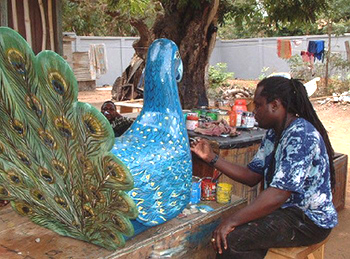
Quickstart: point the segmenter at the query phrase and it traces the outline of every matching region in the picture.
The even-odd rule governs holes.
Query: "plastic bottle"
[[[236,127],[237,121],[237,115],[235,106],[232,106],[231,110],[229,114],[229,125],[232,127]]]
[[[242,113],[246,111],[247,111],[246,99],[236,99],[233,107],[235,107],[236,115],[236,127],[241,127]]]

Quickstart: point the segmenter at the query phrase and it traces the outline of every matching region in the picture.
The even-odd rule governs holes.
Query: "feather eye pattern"
[[[110,152],[114,142],[114,133],[107,119],[91,105],[77,101],[77,82],[69,65],[56,53],[49,51],[44,51],[35,56],[26,42],[17,32],[5,27],[0,27],[0,121],[3,125],[0,129],[0,199],[9,200],[14,210],[20,214],[29,217],[34,223],[50,229],[60,234],[92,243],[113,250],[124,245],[126,236],[133,236],[134,230],[130,220],[136,218],[138,213],[134,202],[126,193],[133,188],[134,182],[129,170],[117,157]]]
[[[151,44],[148,51],[145,73],[144,102],[143,108],[139,115],[128,131],[116,139],[112,152],[129,168],[134,178],[135,184],[129,194],[136,204],[139,214],[136,220],[132,221],[136,233],[142,232],[149,227],[164,223],[175,217],[185,208],[189,201],[192,177],[192,162],[188,137],[178,93],[177,82],[182,78],[182,61],[175,43],[167,39],[158,39]]]

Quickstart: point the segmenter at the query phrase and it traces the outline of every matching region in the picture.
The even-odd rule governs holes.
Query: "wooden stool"
[[[319,243],[313,245],[307,246],[298,247],[282,248],[270,248],[265,258],[266,259],[284,259],[288,258],[305,259],[323,259],[324,257],[324,250],[325,244],[328,240],[329,236],[325,240]]]

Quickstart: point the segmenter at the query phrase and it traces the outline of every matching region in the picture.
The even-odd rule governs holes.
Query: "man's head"
[[[254,102],[256,106],[255,111],[255,117],[261,128],[273,128],[276,124],[285,118],[286,112],[295,115],[299,115],[301,112],[300,107],[301,109],[300,103],[304,102],[305,98],[308,99],[306,90],[303,84],[297,80],[278,76],[266,78],[258,83],[254,98]]]
[[[101,107],[101,111],[106,118],[110,121],[111,121],[117,117],[119,115],[116,109],[116,108],[115,104],[111,101],[105,101]]]

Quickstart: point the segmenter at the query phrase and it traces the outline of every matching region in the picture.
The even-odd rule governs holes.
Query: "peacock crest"
[[[123,164],[119,158],[110,152],[114,143],[114,133],[106,118],[91,105],[77,101],[78,86],[70,66],[57,54],[50,51],[44,51],[35,56],[25,40],[18,33],[8,28],[0,27],[0,122],[2,126],[0,130],[0,199],[10,200],[13,209],[20,214],[28,217],[35,223],[63,235],[90,242],[108,249],[115,249],[125,244],[124,236],[132,236],[134,232],[130,219],[136,218],[138,214],[134,201],[126,193],[133,189],[134,182],[128,167]]]

